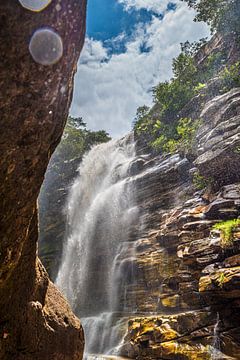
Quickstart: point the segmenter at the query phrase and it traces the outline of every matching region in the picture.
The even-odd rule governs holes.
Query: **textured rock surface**
[[[205,177],[213,179],[219,184],[225,184],[230,183],[233,181],[240,181],[239,162],[239,153],[238,148],[240,141],[240,89],[232,89],[231,91],[223,95],[217,97],[208,102],[201,114],[201,118],[203,119],[203,127],[202,127],[198,137],[198,145],[197,154],[198,156],[195,162],[200,171]]]
[[[49,280],[45,271],[36,256],[38,231],[37,207],[36,203],[40,188],[49,159],[61,137],[72,95],[73,76],[76,69],[77,60],[84,41],[86,4],[84,0],[54,1],[42,12],[36,13],[26,10],[17,2],[2,0],[0,6],[0,39],[0,49],[2,56],[0,68],[1,100],[1,125],[0,140],[1,158],[0,191],[1,201],[0,232],[1,236],[0,251],[0,359],[81,359],[83,350],[83,332],[78,319],[74,316],[65,300]],[[29,53],[28,45],[34,31],[42,27],[52,27],[62,37],[64,50],[62,59],[55,65],[48,67],[36,64]]]
[[[137,202],[141,212],[142,225],[138,241],[133,231],[133,243],[136,253],[136,258],[134,266],[135,282],[129,284],[125,295],[129,308],[135,308],[139,315],[129,320],[128,329],[121,355],[139,359],[181,359],[185,360],[202,359],[213,359],[216,336],[219,343],[218,359],[240,359],[240,318],[239,314],[240,298],[240,232],[238,228],[233,231],[232,240],[227,246],[223,246],[222,233],[213,229],[213,225],[223,220],[234,219],[240,217],[240,174],[239,170],[240,156],[238,150],[240,143],[239,133],[240,117],[240,89],[233,89],[224,95],[215,97],[206,103],[201,112],[202,124],[198,132],[196,158],[192,161],[178,155],[162,156],[141,155],[132,166],[136,188]],[[208,187],[203,190],[197,190],[193,184],[193,176],[197,169],[207,178]],[[141,142],[137,153],[142,154]]]

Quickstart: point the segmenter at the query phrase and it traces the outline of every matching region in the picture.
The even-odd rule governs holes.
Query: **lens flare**
[[[59,34],[52,30],[48,28],[43,28],[36,31],[33,35],[30,41],[29,50],[35,62],[46,66],[55,64],[59,61],[63,54],[63,45],[62,40]]]
[[[50,4],[52,0],[19,0],[20,4],[25,8],[31,11],[38,12],[42,11],[43,10]]]

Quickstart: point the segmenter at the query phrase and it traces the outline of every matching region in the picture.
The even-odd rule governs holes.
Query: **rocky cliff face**
[[[127,333],[121,355],[136,359],[179,359],[184,360],[203,359],[240,359],[240,320],[239,311],[240,301],[240,229],[239,225],[232,228],[230,237],[219,230],[212,228],[221,221],[240,218],[240,173],[239,169],[240,159],[240,88],[235,88],[223,95],[206,92],[208,96],[198,108],[190,106],[186,112],[190,117],[193,110],[196,117],[201,119],[202,124],[198,131],[194,158],[187,158],[180,154],[155,156],[150,154],[143,154],[146,145],[138,140],[137,149],[139,156],[132,166],[133,179],[135,183],[137,203],[141,211],[142,227],[139,238],[134,240],[136,255],[134,266],[135,282],[129,283],[126,298],[130,308],[135,304],[137,314],[129,319]],[[191,101],[199,104],[199,98]],[[200,187],[205,189],[196,189],[196,183]]]
[[[0,231],[1,235],[0,264],[0,359],[81,359],[83,351],[83,333],[79,321],[72,313],[66,301],[51,282],[36,255],[38,234],[37,199],[49,159],[61,137],[71,99],[73,79],[78,57],[83,44],[85,31],[85,1],[49,1],[50,5],[39,12],[33,12],[21,6],[19,2],[11,2],[3,0],[0,5],[1,31],[0,51],[2,55],[0,80],[2,92],[1,103],[1,130],[0,134],[1,164],[0,186],[1,202]],[[35,31],[46,27],[61,36],[63,47],[63,55],[57,63],[50,66],[44,66],[35,62],[29,53],[29,43]],[[42,51],[36,53],[40,59],[44,51],[41,43],[36,43]]]
[[[239,314],[240,298],[240,230],[239,226],[240,208],[240,138],[239,134],[240,120],[240,88],[234,88],[221,94],[221,80],[217,77],[208,82],[207,86],[182,109],[178,117],[188,117],[201,120],[201,125],[198,131],[195,148],[192,154],[157,155],[151,152],[143,138],[136,137],[137,157],[131,166],[131,178],[134,184],[136,204],[139,210],[139,221],[131,229],[130,245],[124,254],[124,274],[128,280],[124,294],[120,294],[123,307],[121,330],[124,331],[124,322],[128,323],[127,330],[121,349],[121,355],[133,359],[177,359],[181,360],[240,359],[240,318]],[[196,62],[200,68],[208,56],[219,51],[225,51],[227,64],[232,64],[239,59],[239,48],[235,40],[217,35],[196,55]],[[231,220],[236,224],[226,233],[213,226],[220,222]]]

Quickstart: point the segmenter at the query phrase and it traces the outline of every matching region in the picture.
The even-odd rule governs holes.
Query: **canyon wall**
[[[0,49],[2,56],[0,68],[1,98],[1,125],[0,140],[1,158],[0,191],[1,201],[0,232],[1,236],[0,253],[0,359],[81,359],[84,345],[83,332],[79,321],[73,314],[64,298],[50,281],[46,272],[36,255],[38,235],[38,222],[37,199],[49,160],[62,135],[72,97],[73,80],[78,58],[84,42],[85,31],[86,1],[68,0],[49,1],[49,5],[41,11],[35,12],[21,6],[20,2],[3,0],[0,5]],[[41,57],[44,53],[43,42],[36,43],[41,49],[32,48],[32,57],[29,50],[29,44],[38,30],[47,29],[61,37],[63,56],[55,63],[48,66],[35,62],[38,56],[42,64],[45,59]],[[52,51],[56,51],[53,46]]]
[[[135,359],[179,359],[183,360],[232,359],[240,359],[240,233],[239,221],[240,213],[240,131],[240,88],[234,88],[221,95],[219,91],[219,78],[211,80],[202,93],[192,99],[182,112],[186,116],[202,120],[198,130],[194,153],[189,156],[179,153],[172,155],[158,155],[149,152],[143,137],[136,136],[138,157],[132,165],[132,173],[136,191],[137,204],[141,213],[142,230],[138,238],[132,238],[136,253],[134,264],[134,282],[129,284],[125,296],[129,307],[135,306],[136,314],[129,317],[128,327],[121,353],[125,356]],[[232,49],[233,42],[224,45],[223,39],[217,35],[204,50],[214,51],[218,47],[229,46],[229,64],[234,58],[239,60],[239,53]],[[232,220],[238,222],[238,226],[233,227],[230,236],[214,227],[217,222]],[[204,52],[198,55],[200,59],[204,57]]]
[[[127,330],[119,348],[122,356],[133,359],[203,360],[218,359],[240,359],[240,319],[239,315],[240,297],[240,225],[233,226],[229,236],[213,227],[220,222],[231,220],[238,223],[240,214],[240,138],[239,134],[240,118],[240,89],[236,87],[225,90],[220,76],[215,76],[208,81],[199,94],[193,97],[177,116],[181,118],[189,118],[201,121],[192,153],[161,154],[150,149],[147,136],[135,134],[136,146],[136,158],[130,166],[129,181],[133,183],[135,205],[138,209],[138,221],[133,224],[130,232],[129,245],[118,260],[124,265],[122,269],[126,284],[124,291],[118,294],[122,312],[115,315],[121,318],[120,332]],[[235,63],[240,57],[238,42],[230,35],[223,37],[217,33],[208,44],[200,49],[195,58],[198,69],[202,68],[210,56],[223,52],[228,66]],[[58,232],[58,227],[50,226],[55,224],[56,213],[53,218],[49,217],[50,231]],[[160,117],[158,106],[154,106],[151,113],[154,118]],[[101,254],[103,260],[108,254]],[[61,229],[59,236],[63,238]]]
[[[130,319],[123,354],[135,359],[211,359],[211,348],[214,344],[214,329],[219,317],[218,334],[223,354],[230,356],[234,359],[240,359],[240,320],[239,316],[240,282],[240,228],[234,230],[232,243],[227,246],[223,245],[220,231],[213,230],[213,225],[220,221],[238,218],[240,214],[240,176],[239,167],[240,155],[237,150],[240,142],[239,130],[240,124],[240,89],[233,89],[228,93],[212,100],[206,104],[202,113],[203,124],[198,135],[197,157],[193,163],[177,154],[172,156],[158,157],[139,157],[137,166],[139,171],[135,178],[138,200],[144,221],[144,231],[141,238],[136,241],[135,284],[130,284],[127,294],[129,305],[135,302],[139,315]],[[216,191],[194,189],[192,180],[197,165],[208,177],[215,178],[220,185]],[[222,354],[220,359],[226,358]]]

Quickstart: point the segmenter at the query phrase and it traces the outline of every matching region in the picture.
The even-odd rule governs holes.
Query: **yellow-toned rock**
[[[205,276],[202,276],[199,281],[199,291],[203,293],[208,292],[216,293],[219,297],[220,293],[222,297],[231,298],[239,298],[240,294],[240,266],[229,268],[222,268],[215,270],[217,271],[212,272]]]
[[[166,297],[162,299],[161,298],[161,302],[164,307],[173,308],[177,306],[179,302],[179,295],[175,294],[176,295]]]

